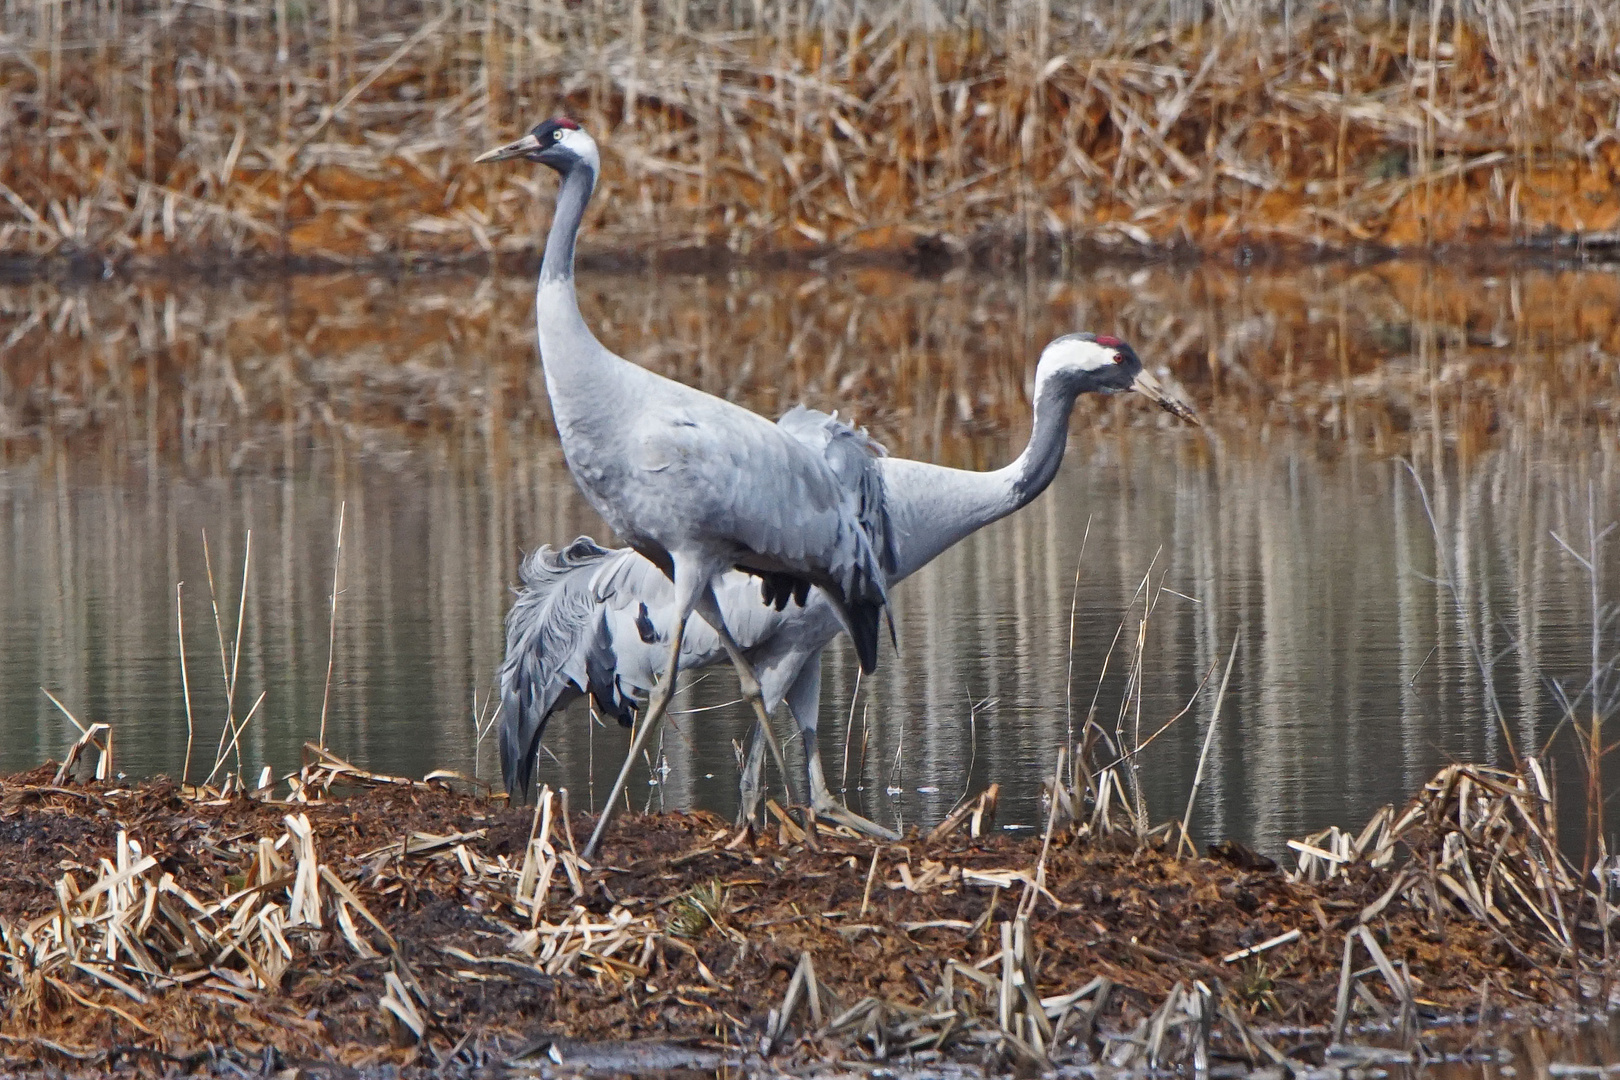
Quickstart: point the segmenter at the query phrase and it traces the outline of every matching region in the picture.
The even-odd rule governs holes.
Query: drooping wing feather
[[[663,671],[675,600],[672,584],[656,567],[629,548],[605,549],[583,536],[560,551],[546,545],[529,556],[519,569],[523,583],[507,619],[507,652],[499,673],[501,708],[498,737],[503,774],[509,795],[522,798],[531,789],[540,742],[551,714],[587,691],[602,712],[628,725]],[[753,577],[732,571],[719,578],[714,591],[733,635],[746,650],[766,641],[799,616],[773,610],[762,603]],[[682,669],[703,668],[726,658],[716,632],[699,618],[689,619],[681,655]]]
[[[673,620],[674,589],[658,568],[628,548],[608,550],[584,536],[560,551],[542,546],[520,568],[523,584],[507,620],[507,655],[500,671],[501,709],[499,742],[506,787],[515,796],[530,789],[541,737],[551,713],[584,691],[590,693],[601,711],[627,725],[659,677]],[[875,462],[887,453],[882,446],[838,418],[800,406],[779,421],[782,430],[826,462],[842,492],[819,492],[833,519],[852,508],[859,528],[853,544],[856,577],[871,572],[860,561],[874,558],[885,573],[894,567],[894,538],[884,510],[883,482]],[[785,611],[768,590],[764,599],[750,576],[732,571],[719,578],[714,590],[729,629],[745,650],[759,646],[801,616],[803,578],[784,576],[800,603]],[[705,667],[725,657],[715,632],[700,619],[691,619],[682,642],[681,668]],[[882,608],[857,590],[845,624],[855,624],[857,652],[875,658],[877,621]],[[818,493],[813,469],[786,496],[811,498]],[[774,521],[778,550],[793,551],[784,517]]]
[[[896,564],[893,530],[887,516],[883,475],[876,461],[889,455],[886,447],[871,437],[864,428],[858,429],[844,422],[836,415],[798,405],[778,419],[778,426],[808,447],[821,453],[843,486],[856,496],[858,518],[886,573],[892,573]]]
[[[602,564],[624,554],[599,547],[591,538],[582,536],[560,551],[544,545],[520,564],[522,585],[507,618],[507,650],[498,678],[501,701],[499,744],[503,776],[509,795],[526,793],[532,780],[536,756],[549,714],[587,686],[586,651],[595,638],[600,611],[590,585]]]

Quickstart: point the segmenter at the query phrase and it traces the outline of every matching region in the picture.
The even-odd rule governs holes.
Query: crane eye
[[[1123,365],[1126,361],[1125,355],[1120,352],[1114,352],[1114,363],[1118,365]]]

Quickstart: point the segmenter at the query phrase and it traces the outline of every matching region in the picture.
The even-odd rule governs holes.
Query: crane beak
[[[485,152],[474,159],[474,163],[483,163],[503,161],[526,156],[541,149],[539,141],[531,132],[517,140]]]
[[[1144,370],[1138,373],[1133,381],[1131,389],[1143,395],[1169,413],[1200,427],[1201,423],[1194,411],[1187,405],[1167,392],[1159,382]]]

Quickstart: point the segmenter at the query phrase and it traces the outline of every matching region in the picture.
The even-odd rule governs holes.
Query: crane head
[[[594,173],[598,170],[599,158],[595,141],[578,123],[566,117],[555,117],[542,122],[521,138],[483,153],[473,160],[477,163],[497,162],[521,158],[543,164],[565,174],[580,164],[588,165]]]
[[[1166,390],[1157,379],[1147,372],[1135,351],[1128,343],[1116,337],[1086,333],[1073,333],[1054,339],[1043,350],[1036,372],[1037,391],[1050,380],[1059,380],[1058,384],[1076,395],[1089,392],[1111,393],[1133,391],[1141,394],[1171,414],[1196,425],[1201,423],[1193,410]]]

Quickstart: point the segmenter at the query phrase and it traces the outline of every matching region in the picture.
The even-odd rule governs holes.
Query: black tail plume
[[[857,601],[848,605],[849,626],[861,671],[865,674],[870,674],[876,670],[879,644],[879,627],[886,609],[882,603],[874,601]]]

